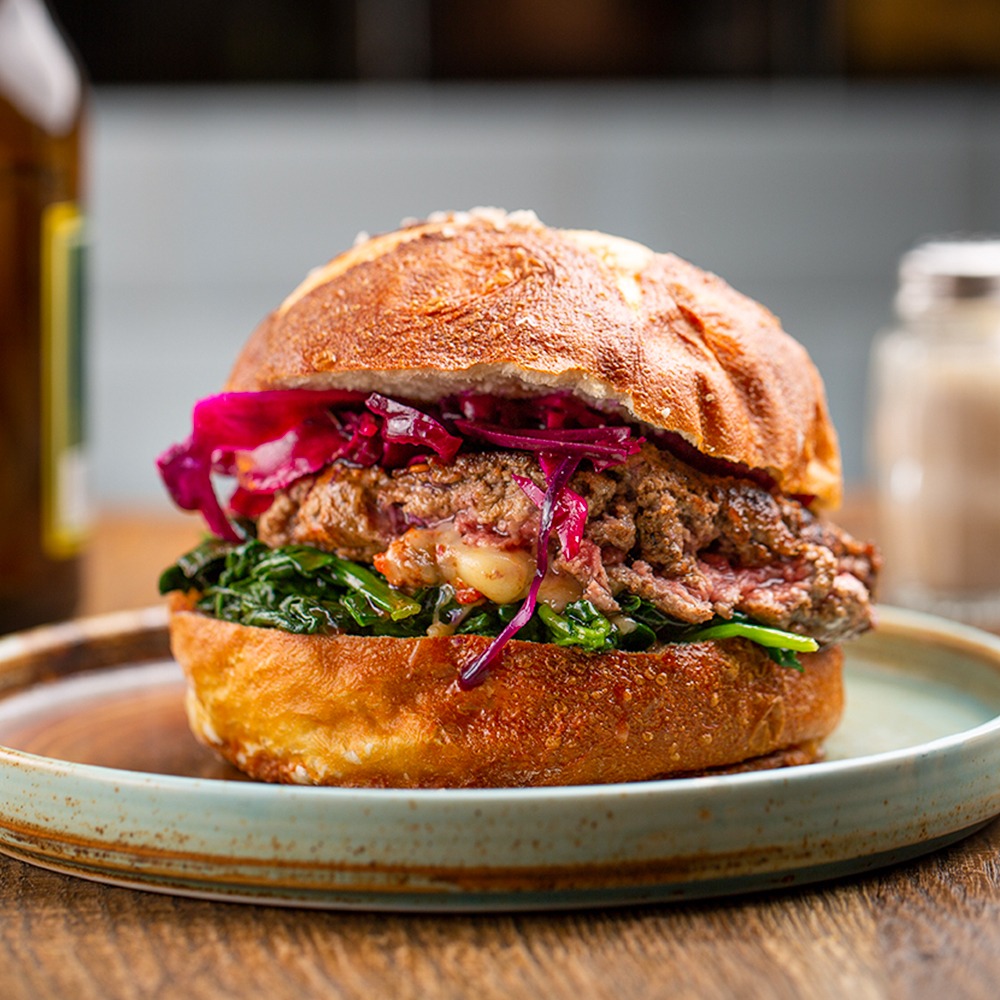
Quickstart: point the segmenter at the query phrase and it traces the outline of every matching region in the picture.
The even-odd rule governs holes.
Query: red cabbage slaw
[[[549,540],[559,498],[582,460],[578,455],[568,454],[561,458],[549,480],[541,507],[541,521],[536,544],[536,569],[525,600],[515,616],[480,656],[462,668],[459,678],[459,686],[466,691],[484,681],[490,667],[499,657],[504,647],[531,618],[537,605],[538,593],[548,567]]]
[[[264,513],[277,491],[337,460],[360,466],[402,467],[416,462],[437,461],[448,465],[468,441],[536,454],[548,485],[544,493],[532,480],[517,475],[516,483],[541,510],[535,572],[526,599],[514,618],[481,656],[462,670],[459,681],[464,689],[480,684],[510,638],[531,618],[548,564],[550,535],[554,529],[567,559],[577,555],[587,517],[587,502],[567,484],[585,458],[599,471],[627,460],[642,444],[627,425],[610,425],[605,417],[564,392],[514,402],[468,392],[442,405],[438,417],[382,394],[334,390],[286,389],[218,394],[200,401],[194,408],[191,436],[160,455],[156,463],[169,493],[179,508],[201,512],[212,532],[228,541],[239,542],[242,537],[217,496],[212,476],[235,476],[237,485],[227,504],[235,515],[252,518]],[[523,427],[526,419],[544,427]]]
[[[223,393],[203,399],[194,407],[191,436],[160,455],[156,463],[170,495],[179,508],[201,512],[212,532],[227,541],[239,541],[241,536],[218,500],[212,475],[235,476],[238,486],[228,501],[232,513],[256,518],[269,506],[275,492],[341,458],[356,465],[395,467],[428,458],[431,451],[442,461],[451,462],[463,441],[450,433],[433,417],[380,395],[340,390],[289,389]]]
[[[587,501],[567,486],[554,498],[553,525],[563,551],[568,559],[573,559],[578,553],[588,513]],[[514,474],[513,478],[519,487],[532,502],[540,509],[544,509],[547,491],[543,491],[529,478]],[[548,476],[549,472],[543,463],[543,470]]]

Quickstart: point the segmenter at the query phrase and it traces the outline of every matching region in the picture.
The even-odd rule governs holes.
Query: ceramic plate
[[[793,885],[870,870],[919,855],[964,837],[1000,812],[1000,639],[934,618],[883,608],[881,629],[849,644],[846,668],[848,710],[823,763],[777,771],[619,785],[517,790],[358,790],[275,786],[246,782],[193,741],[183,720],[181,672],[169,655],[162,609],[75,621],[0,639],[0,851],[37,865],[109,883],[190,896],[315,907],[408,910],[533,909],[688,899]]]

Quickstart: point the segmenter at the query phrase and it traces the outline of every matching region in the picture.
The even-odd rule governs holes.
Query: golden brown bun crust
[[[773,314],[722,281],[673,255],[657,254],[638,244],[602,234],[545,228],[531,213],[476,212],[446,215],[362,242],[313,274],[256,330],[234,366],[227,389],[252,390],[294,386],[342,386],[421,400],[468,388],[505,393],[566,389],[594,402],[609,401],[625,408],[637,420],[677,433],[704,454],[769,472],[783,493],[815,495],[819,507],[836,507],[841,491],[840,455],[820,378],[802,346],[786,334]]]
[[[621,782],[687,773],[807,762],[816,758],[819,743],[836,725],[842,712],[842,654],[836,648],[802,657],[805,673],[776,666],[759,648],[742,640],[669,646],[658,654],[613,652],[598,655],[542,644],[511,641],[501,663],[480,687],[461,692],[455,682],[460,667],[490,641],[475,636],[406,639],[300,635],[227,623],[187,610],[184,599],[176,593],[171,618],[171,645],[189,680],[188,713],[194,733],[218,753],[255,778],[270,781],[372,787],[506,787]]]

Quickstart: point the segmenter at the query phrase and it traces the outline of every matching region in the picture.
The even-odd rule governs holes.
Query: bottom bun
[[[456,681],[461,666],[486,648],[490,640],[472,635],[407,639],[342,635],[306,636],[224,622],[193,611],[176,594],[171,619],[171,646],[188,679],[187,711],[193,733],[205,744],[253,778],[266,781],[362,787],[510,787],[618,782],[805,763],[818,758],[821,740],[837,725],[843,706],[842,653],[836,648],[802,656],[803,673],[774,664],[760,648],[741,639],[665,646],[659,652],[594,654],[553,645],[511,641],[490,677],[471,691],[460,690]]]

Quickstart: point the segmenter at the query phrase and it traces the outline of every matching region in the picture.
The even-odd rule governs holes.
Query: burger
[[[842,642],[871,627],[878,554],[826,520],[842,491],[840,456],[820,377],[804,350],[766,309],[692,264],[618,237],[546,227],[531,213],[481,209],[433,216],[357,244],[314,272],[251,334],[222,392],[195,404],[190,437],[159,456],[158,469],[176,504],[202,513],[211,536],[162,574],[160,589],[169,595],[171,646],[187,677],[187,713],[195,736],[254,779],[308,784],[379,787],[499,787],[624,782],[814,762],[843,712]]]

